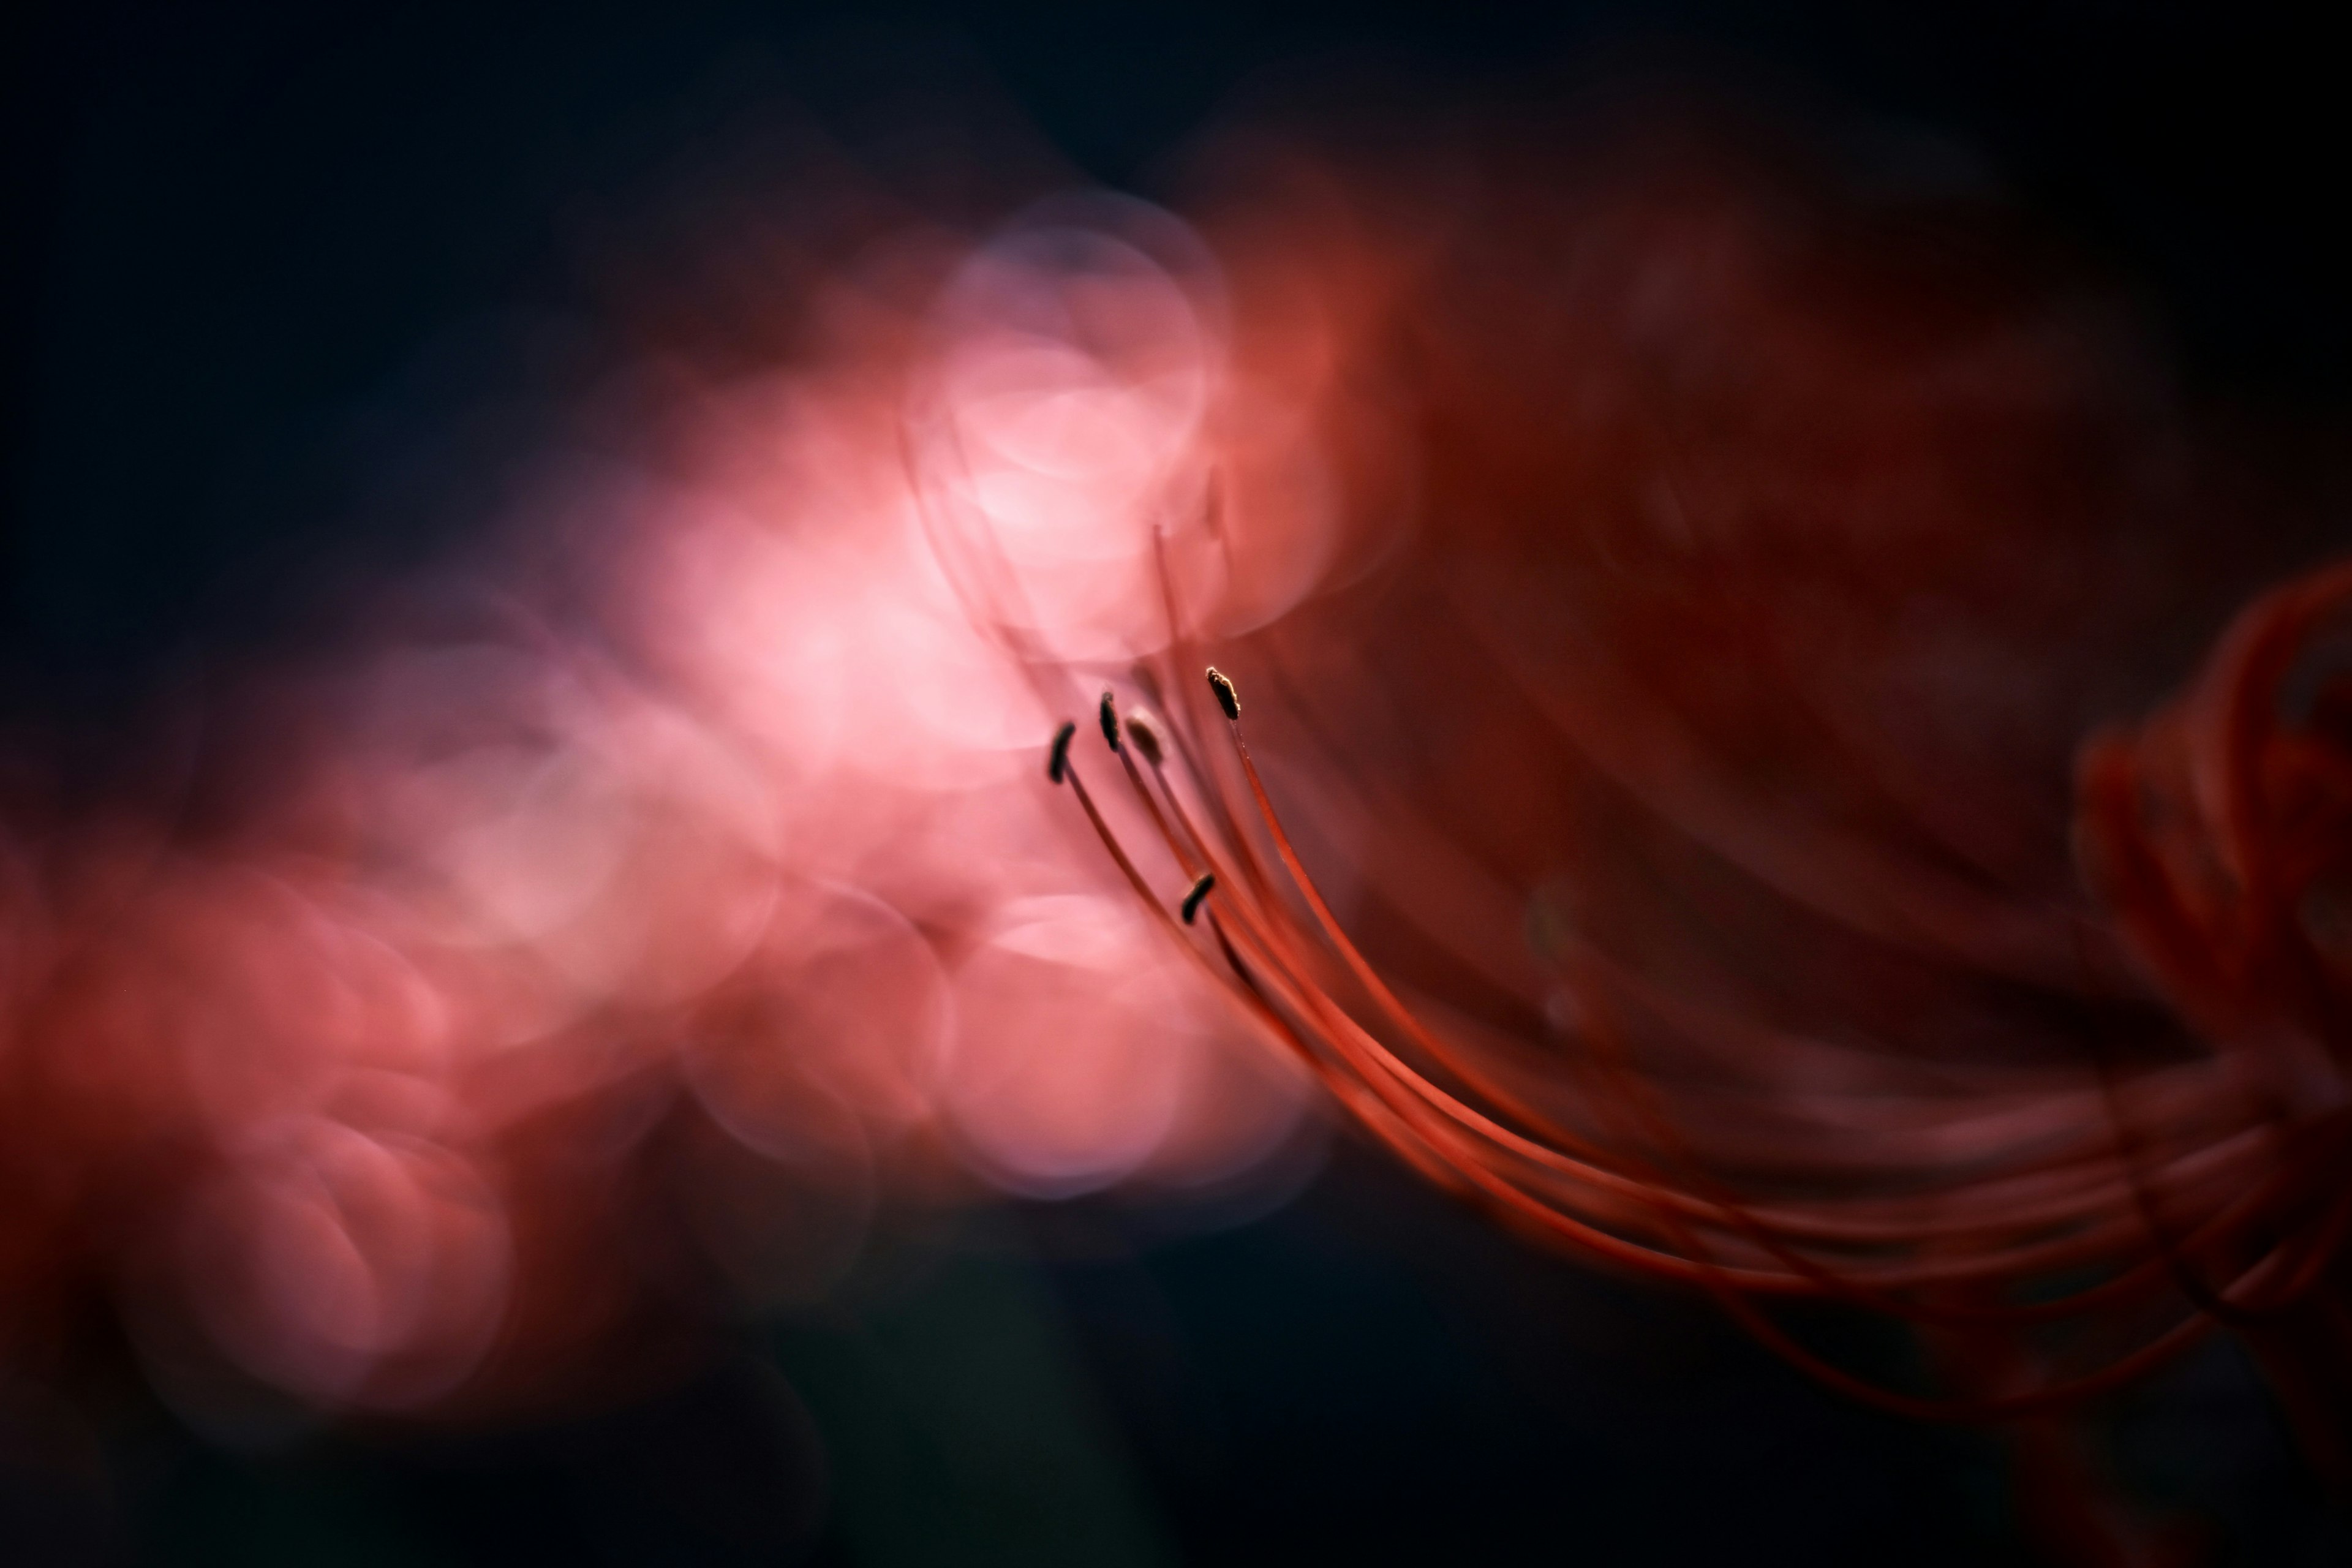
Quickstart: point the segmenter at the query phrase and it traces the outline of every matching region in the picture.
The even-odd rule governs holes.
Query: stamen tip
[[[1098,712],[1101,729],[1108,745],[1114,753],[1119,751],[1119,726],[1112,692],[1106,690],[1101,697]]]
[[[1076,729],[1075,721],[1066,721],[1057,729],[1050,747],[1047,773],[1050,782],[1057,785],[1064,782],[1067,768],[1069,748]]]
[[[1213,873],[1203,872],[1194,882],[1182,901],[1181,910],[1182,921],[1188,926],[1193,923],[1202,904],[1217,883]]]
[[[1241,712],[1236,687],[1230,679],[1213,666],[1206,670],[1207,679],[1226,718],[1230,721],[1237,721]]]

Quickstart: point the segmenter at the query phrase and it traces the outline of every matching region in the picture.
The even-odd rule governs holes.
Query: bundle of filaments
[[[2314,1460],[2341,1474],[2352,1335],[2345,1294],[2347,949],[2339,881],[2352,859],[2352,735],[2328,661],[2352,587],[2339,570],[2252,601],[2183,699],[2162,699],[2228,605],[2325,547],[2321,527],[2276,493],[2259,513],[2082,280],[2051,263],[1988,264],[1964,242],[1991,221],[1967,192],[1853,195],[1754,149],[1668,135],[1581,174],[1496,153],[1351,180],[1330,165],[1246,163],[1213,237],[1231,264],[1243,371],[1278,382],[1284,346],[1342,319],[1341,348],[1307,356],[1344,531],[1319,596],[1266,625],[1197,587],[1245,580],[1254,521],[1276,510],[1244,476],[1206,502],[1195,483],[1160,514],[1157,602],[1138,610],[1139,661],[1055,659],[983,591],[980,611],[1037,665],[1074,673],[1048,760],[1139,900],[1267,1047],[1311,1070],[1359,1127],[1432,1178],[1522,1230],[1606,1265],[1698,1288],[1816,1376],[1883,1409],[1933,1418],[2016,1422],[2052,1456],[2055,1417],[2137,1383],[2226,1328],[2263,1362]],[[1783,1306],[1829,1302],[1913,1324],[1923,1360],[1862,1372],[1811,1347]],[[2078,1542],[2122,1528],[2061,1500]]]
[[[2092,753],[2084,826],[2116,880],[2118,916],[2191,1005],[2209,1005],[2255,1054],[2187,1055],[2121,1068],[2093,1035],[2082,1067],[1915,1062],[1782,1030],[1690,1001],[1642,978],[1565,924],[1535,941],[1553,988],[1518,999],[1547,1013],[1549,1027],[1530,1041],[1484,1026],[1435,998],[1402,996],[1349,937],[1282,824],[1244,738],[1237,689],[1212,666],[1206,676],[1229,736],[1220,745],[1187,710],[1172,729],[1102,696],[1101,732],[1153,842],[1181,872],[1182,898],[1169,908],[1086,784],[1068,721],[1049,749],[1048,777],[1068,785],[1124,878],[1175,939],[1197,924],[1207,939],[1188,948],[1263,1037],[1309,1068],[1360,1125],[1414,1167],[1528,1231],[1601,1261],[1708,1289],[1774,1346],[1834,1386],[1898,1414],[1979,1421],[2062,1409],[2126,1386],[2224,1325],[2259,1328],[2329,1301],[2330,1274],[2352,1216],[2338,1152],[2347,1117],[2326,1030],[2259,1026],[2321,1023],[2342,1003],[2338,963],[2317,944],[2341,934],[2292,914],[2314,883],[2310,817],[2343,811],[2346,760],[2338,744],[2292,735],[2242,742],[2223,769],[2263,771],[2264,743],[2291,753],[2271,768],[2295,775],[2270,787],[2301,843],[2244,845],[2246,886],[2200,910],[2186,881],[2217,868],[2212,849],[2146,822],[2142,772],[2179,768],[2184,760],[2111,738]],[[1751,1301],[1810,1297],[1879,1311],[2011,1352],[1985,1370],[1992,1389],[1937,1401],[1871,1384],[1815,1357]],[[2317,589],[2297,588],[2289,603],[2260,605],[2242,640],[2270,640],[2307,616]],[[2073,1369],[2040,1363],[2026,1351],[2045,1327],[2069,1331]],[[2231,721],[2276,700],[2230,668]],[[2169,717],[2145,744],[2177,747]],[[1139,666],[1138,683],[1157,693],[1159,673]]]
[[[1244,136],[1200,161],[1198,230],[1123,197],[1048,200],[985,241],[865,223],[800,272],[810,296],[791,363],[698,375],[686,357],[611,398],[672,441],[551,458],[493,579],[375,626],[355,657],[252,700],[258,748],[196,835],[180,813],[14,812],[0,847],[0,1179],[24,1195],[0,1233],[0,1340],[40,1344],[88,1291],[114,1291],[152,1375],[193,1408],[248,1382],[328,1409],[503,1411],[551,1400],[635,1336],[832,1289],[891,1206],[1250,1184],[1297,1140],[1297,1063],[1371,1137],[1514,1226],[1603,1263],[1701,1289],[1822,1378],[1894,1411],[1982,1419],[2051,1415],[2125,1386],[2223,1327],[2269,1361],[2315,1458],[2337,1465],[2351,1378],[2344,1055],[2352,1017],[2352,702],[2328,672],[2352,578],[2326,574],[2252,600],[2325,551],[2328,520],[2217,456],[2095,284],[2023,244],[1979,191],[1894,159],[1843,172],[1743,127],[1535,143],[1470,129],[1328,154]],[[1916,1325],[1929,1363],[1868,1376],[1811,1349],[1788,1302],[1838,1302]],[[1046,769],[1083,806],[1058,818],[1028,749],[1062,715]],[[2164,705],[2235,605],[2252,602],[2184,699]]]

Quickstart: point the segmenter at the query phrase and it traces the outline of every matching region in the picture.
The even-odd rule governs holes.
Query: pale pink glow
[[[307,1118],[257,1128],[232,1172],[194,1204],[182,1256],[198,1312],[222,1349],[249,1372],[290,1393],[324,1401],[367,1395],[371,1403],[401,1406],[427,1401],[461,1380],[489,1344],[504,1299],[511,1258],[499,1205],[477,1174],[457,1154],[411,1139],[375,1140],[338,1122]]]
[[[1225,615],[1229,555],[1315,534],[1268,521],[1318,487],[1312,458],[1247,456],[1219,533],[1202,526],[1217,432],[1238,400],[1283,444],[1308,425],[1233,382],[1221,284],[1207,249],[1165,213],[1091,197],[1043,208],[960,258],[877,252],[887,285],[823,293],[829,346],[792,369],[693,389],[671,461],[556,458],[520,499],[494,564],[427,594],[426,633],[394,619],[275,696],[235,827],[196,847],[136,815],[0,846],[0,968],[13,1008],[0,1046],[33,1197],[0,1233],[0,1280],[81,1257],[79,1206],[152,1169],[131,1264],[136,1335],[162,1389],[198,1415],[233,1373],[323,1408],[492,1408],[541,1397],[634,1320],[637,1258],[697,1250],[741,1310],[814,1299],[840,1279],[894,1206],[1228,1183],[1295,1138],[1303,1090],[1183,977],[1043,773],[1045,740],[1085,690],[1004,639],[1013,623],[1038,655],[1126,657],[1165,640],[1160,561],[1199,617]],[[929,256],[930,285],[886,310],[910,256]],[[648,1182],[669,1194],[659,1236],[640,1239]]]
[[[944,292],[934,317],[940,349],[914,409],[915,446],[928,507],[956,546],[973,549],[996,614],[1063,658],[1132,658],[1165,642],[1158,564],[1171,554],[1188,594],[1216,594],[1223,567],[1193,524],[1205,502],[1204,434],[1225,361],[1212,266],[1192,236],[1150,208],[1110,201],[1045,208],[973,255]],[[1117,225],[1124,236],[1067,221],[1081,215]]]
[[[832,613],[827,589],[850,574],[835,571],[826,555],[749,519],[721,512],[650,541],[639,567],[642,614],[666,665],[690,684],[704,707],[756,750],[787,799],[806,782],[821,788],[843,759],[845,732],[854,717],[845,667],[856,652],[843,618]]]
[[[1105,1187],[1137,1171],[1168,1133],[1175,1119],[1193,1041],[1168,1022],[1184,1018],[1183,991],[1169,982],[1131,911],[1109,897],[1055,896],[1019,901],[1000,910],[1001,927],[959,967],[956,983],[960,1008],[968,1024],[954,1066],[950,1106],[956,1131],[995,1179],[1015,1190],[1053,1196]]]
[[[369,792],[367,809],[390,855],[415,854],[413,901],[446,942],[463,948],[521,947],[532,952],[584,998],[675,1003],[700,993],[741,961],[761,934],[773,893],[781,826],[769,786],[738,746],[677,710],[606,677],[593,682],[540,668],[544,687],[505,732],[474,737],[481,742],[405,769],[388,768]],[[473,707],[518,654],[478,648],[422,660],[446,682],[411,690],[439,706]]]
[[[1142,1175],[1183,1185],[1213,1183],[1261,1158],[1290,1130],[1301,1086],[1276,1066],[1247,1068],[1197,1005],[1187,967],[1151,942],[1130,902],[1104,895],[1048,895],[1013,901],[999,910],[997,929],[958,968],[955,992],[966,1024],[949,1089],[948,1111],[961,1142],[994,1180],[1014,1191],[1053,1198],[1103,1188]]]
[[[446,1002],[422,973],[365,928],[369,911],[337,886],[319,890],[348,906],[338,911],[308,897],[291,881],[248,869],[176,861],[154,868],[142,897],[117,910],[110,940],[86,955],[83,984],[68,994],[51,1026],[74,1054],[60,1080],[79,1098],[135,1112],[142,1129],[235,1138],[252,1121],[300,1113],[359,1111],[381,1124],[427,1132],[441,1120],[451,1035]]]
[[[223,886],[227,879],[195,891],[207,900],[198,920],[219,1002],[191,1015],[180,1055],[194,1102],[216,1129],[238,1128],[258,1115],[312,1111],[352,1119],[369,1126],[419,1134],[434,1132],[442,1119],[453,1039],[447,1005],[415,967],[366,928],[362,910],[341,918],[299,905],[290,889]],[[237,909],[241,895],[260,908]]]

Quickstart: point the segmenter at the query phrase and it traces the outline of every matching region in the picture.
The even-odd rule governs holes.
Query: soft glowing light
[[[811,1298],[839,1278],[887,1205],[1224,1181],[1282,1144],[1302,1104],[1283,1073],[1233,1064],[1248,1049],[1209,1000],[1191,993],[1048,802],[1035,756],[1059,672],[1022,654],[1121,653],[1164,637],[1154,533],[1181,524],[1187,593],[1212,589],[1197,526],[1225,364],[1213,263],[1182,225],[1139,204],[1089,198],[1054,205],[934,268],[931,285],[883,310],[898,282],[818,291],[830,346],[790,368],[694,390],[687,458],[666,464],[551,456],[488,564],[446,584],[424,635],[389,621],[265,710],[290,744],[252,780],[233,837],[184,849],[159,823],[56,824],[37,861],[0,839],[13,1112],[47,1121],[19,1161],[47,1197],[4,1223],[5,1268],[71,1268],[70,1217],[91,1191],[138,1188],[137,1337],[163,1389],[196,1405],[216,1397],[222,1368],[314,1405],[403,1408],[529,1398],[630,1317],[627,1169],[674,1165],[688,1233],[748,1307]],[[1012,572],[1025,649],[974,612],[972,563]],[[868,258],[887,280],[938,242]]]

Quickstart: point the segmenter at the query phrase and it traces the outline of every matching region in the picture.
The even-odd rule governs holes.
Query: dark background
[[[0,23],[0,357],[5,531],[0,533],[0,734],[98,754],[189,670],[301,637],[339,593],[460,545],[485,517],[462,481],[529,445],[601,351],[550,325],[593,316],[597,237],[629,232],[678,184],[789,121],[884,160],[903,121],[968,115],[1033,134],[1085,176],[1140,189],[1202,122],[1339,75],[1427,100],[1583,90],[1615,75],[1696,72],[1812,111],[1917,126],[1980,159],[2046,230],[2134,291],[2194,398],[2243,420],[2328,424],[2352,394],[2352,226],[2342,224],[2349,95],[2331,40],[2246,5],[1265,6],[1146,4],[942,7],[47,5]],[[1898,1426],[1828,1397],[1753,1349],[1699,1304],[1602,1280],[1518,1246],[1381,1162],[1344,1145],[1301,1200],[1266,1219],[1187,1233],[1108,1206],[982,1214],[837,1306],[751,1331],[709,1373],[666,1397],[582,1422],[464,1436],[339,1436],[250,1454],[209,1446],[132,1398],[107,1415],[97,1455],[61,1456],[0,1416],[0,1561],[257,1563],[773,1563],[2007,1562],[2021,1552],[1996,1447],[1979,1435]],[[2310,1491],[2236,1355],[2223,1347],[2147,1392],[2112,1425],[2113,1457],[2138,1497],[2217,1520],[2223,1559],[2253,1563],[2352,1561],[2352,1538]]]

